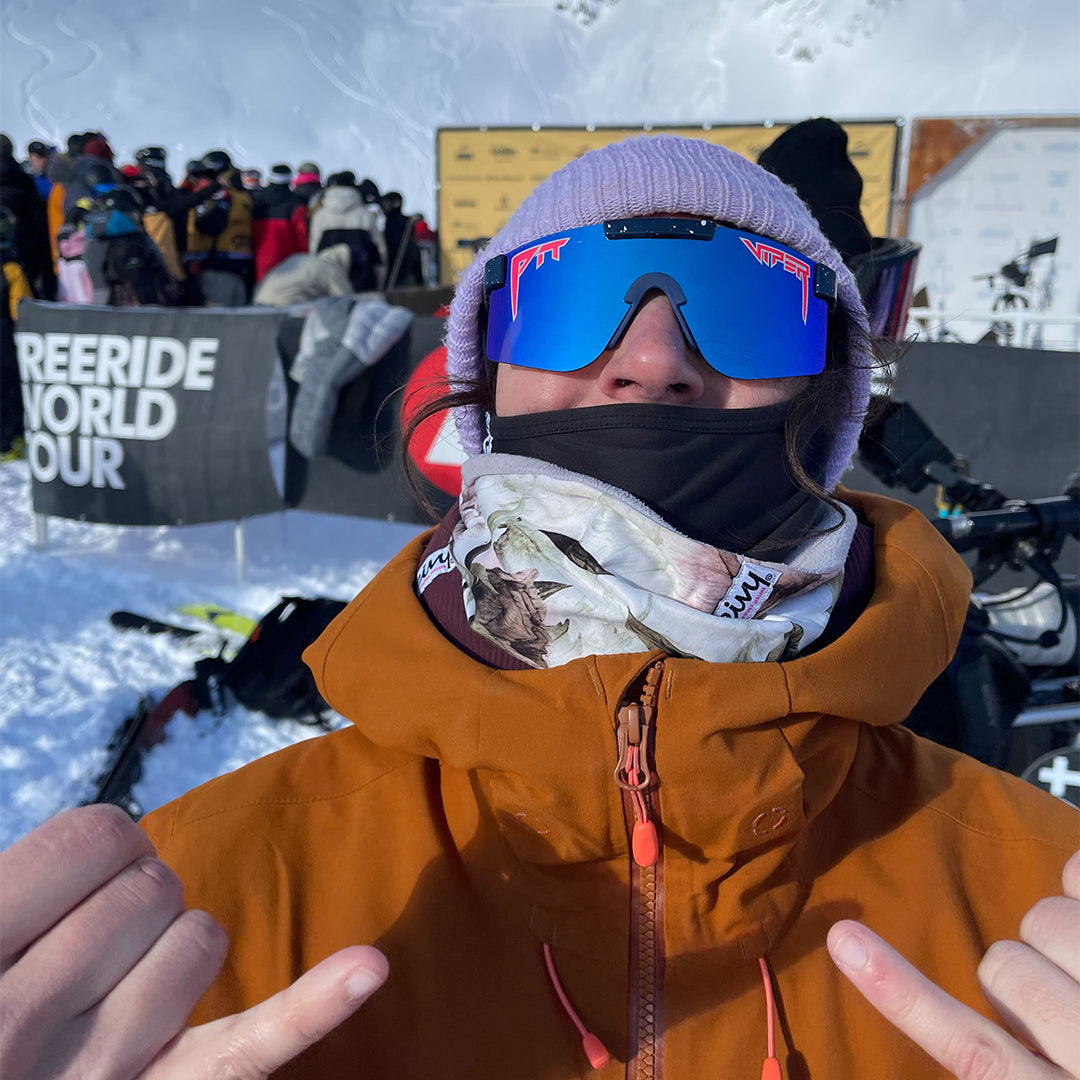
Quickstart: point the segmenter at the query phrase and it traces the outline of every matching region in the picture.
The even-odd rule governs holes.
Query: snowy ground
[[[176,622],[175,606],[209,601],[256,617],[269,610],[283,594],[351,598],[400,547],[419,531],[416,526],[293,512],[250,520],[245,527],[248,566],[243,584],[237,582],[232,524],[176,528],[124,528],[50,519],[47,548],[33,547],[28,471],[24,462],[0,464],[0,849],[56,812],[87,797],[91,779],[101,767],[109,735],[145,693],[160,695],[188,676],[198,655],[164,639],[114,630],[107,621],[111,610],[128,609]],[[134,795],[146,811],[204,781],[316,732],[298,723],[273,721],[235,706],[221,720],[205,712],[193,719],[179,713],[169,724],[167,741],[148,752]]]

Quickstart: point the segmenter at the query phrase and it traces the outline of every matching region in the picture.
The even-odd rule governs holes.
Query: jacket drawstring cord
[[[768,1055],[763,1064],[762,1073],[762,1080],[783,1080],[782,1070],[779,1062],[775,1055],[775,1037],[774,1020],[775,1004],[772,984],[766,960],[762,957],[758,961],[764,985],[766,999],[767,1017],[767,1047]]]
[[[557,974],[550,945],[543,943],[544,957],[550,980],[562,1006],[582,1037],[582,1046],[593,1069],[600,1069],[610,1062],[610,1053],[595,1034],[588,1032],[567,998]]]

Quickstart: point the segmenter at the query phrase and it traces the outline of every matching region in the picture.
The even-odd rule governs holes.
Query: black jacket
[[[15,221],[16,258],[25,271],[28,280],[38,298],[55,299],[56,285],[48,229],[46,203],[41,197],[34,181],[15,160],[12,155],[0,160],[0,204],[11,213]]]

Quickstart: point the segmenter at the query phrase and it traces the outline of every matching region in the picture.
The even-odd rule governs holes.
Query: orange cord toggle
[[[762,1080],[783,1080],[782,1073],[779,1061],[774,1057],[768,1057],[763,1064],[762,1076]]]
[[[592,1068],[597,1069],[604,1067],[610,1060],[610,1054],[599,1038],[587,1030],[567,998],[557,974],[550,945],[544,943],[543,948],[544,958],[550,980],[558,998],[569,1018],[582,1037],[582,1046]]]
[[[591,1066],[595,1069],[601,1069],[610,1062],[610,1054],[597,1036],[591,1033],[586,1033],[582,1040],[582,1044]]]

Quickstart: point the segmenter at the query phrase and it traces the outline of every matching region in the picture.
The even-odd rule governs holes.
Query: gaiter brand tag
[[[725,618],[752,618],[760,607],[768,598],[781,575],[780,570],[763,566],[744,560],[740,571],[733,581],[730,587],[715,609],[714,615]]]

